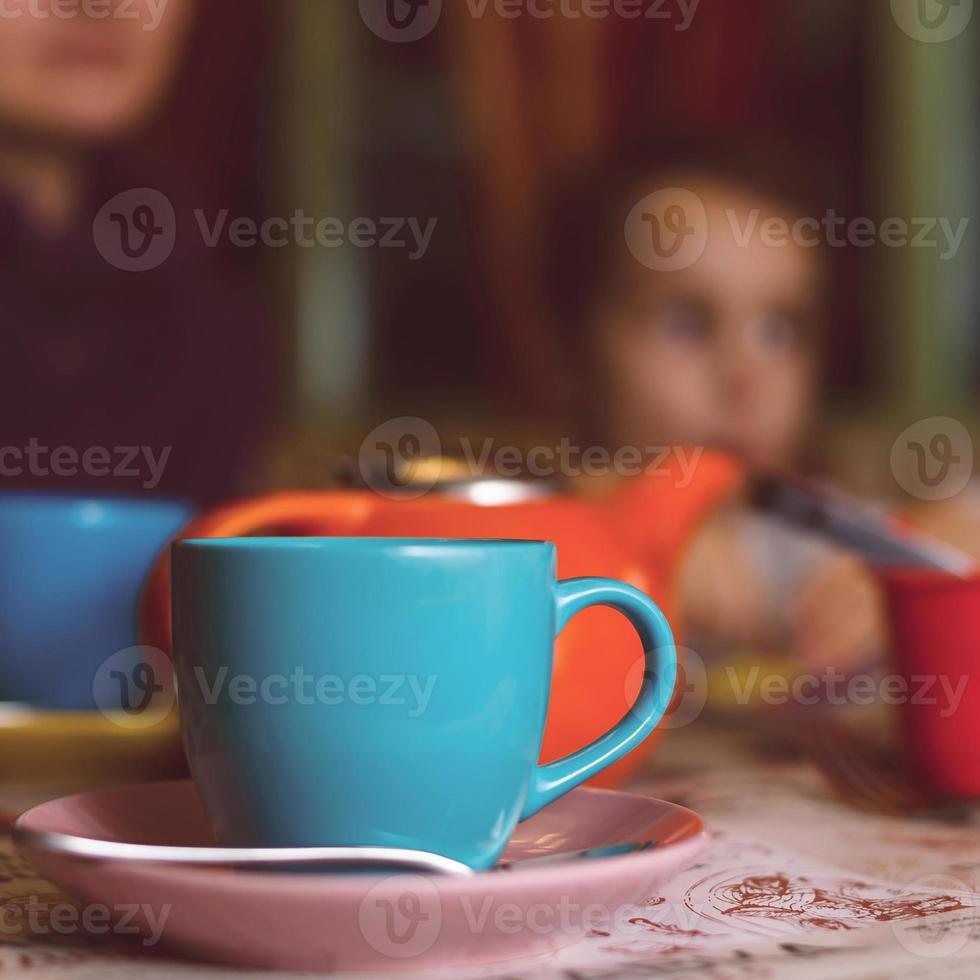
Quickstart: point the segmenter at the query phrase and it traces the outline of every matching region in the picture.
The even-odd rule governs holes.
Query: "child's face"
[[[769,216],[794,219],[776,204],[735,186],[681,176],[666,183],[694,191],[704,202],[708,218],[708,242],[702,257],[687,269],[656,273],[634,259],[626,249],[617,282],[595,325],[596,354],[604,376],[613,437],[621,444],[644,446],[685,443],[726,447],[761,465],[776,465],[791,460],[811,413],[815,375],[813,344],[820,299],[820,260],[816,250],[791,242],[776,248],[755,236],[746,244],[737,233],[749,226],[749,211],[760,209],[757,227]],[[737,222],[726,213],[734,210]]]
[[[6,11],[0,21],[0,127],[36,138],[59,141],[94,141],[117,138],[143,121],[166,92],[178,57],[193,0],[143,0],[69,4],[55,0],[5,0]]]

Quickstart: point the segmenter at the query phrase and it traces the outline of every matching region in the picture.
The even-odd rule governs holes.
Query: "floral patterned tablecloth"
[[[882,816],[860,812],[834,797],[820,773],[803,757],[767,758],[752,736],[701,721],[668,735],[638,790],[688,805],[707,819],[713,840],[697,862],[657,894],[647,896],[611,931],[600,930],[547,958],[443,974],[455,977],[558,978],[565,980],[630,980],[634,978],[817,978],[980,977],[980,810],[951,822]],[[69,900],[14,855],[7,836],[0,838],[0,975],[82,979],[144,976],[148,980],[233,976],[236,971],[171,961],[111,948],[89,933]],[[0,793],[0,803],[9,813],[23,801]]]

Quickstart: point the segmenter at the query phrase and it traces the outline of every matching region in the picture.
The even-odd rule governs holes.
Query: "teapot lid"
[[[344,486],[374,489],[392,497],[417,497],[421,492],[429,492],[481,506],[507,506],[558,495],[563,491],[561,485],[553,479],[494,473],[475,473],[472,465],[464,459],[444,456],[427,456],[415,458],[379,461],[373,464],[365,459],[341,458],[335,470],[338,481]]]

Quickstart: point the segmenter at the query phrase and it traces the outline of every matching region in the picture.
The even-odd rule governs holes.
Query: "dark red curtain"
[[[238,204],[254,195],[262,159],[267,153],[264,135],[270,128],[273,59],[279,37],[280,5],[266,0],[199,0],[187,57],[172,98],[140,142],[137,151],[200,196],[205,207],[219,203]]]

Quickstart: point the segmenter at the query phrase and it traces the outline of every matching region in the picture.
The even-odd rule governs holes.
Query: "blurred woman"
[[[182,495],[206,504],[236,491],[275,410],[278,379],[279,344],[245,275],[219,248],[210,247],[193,213],[205,206],[201,191],[185,185],[170,164],[136,159],[135,142],[164,106],[185,63],[197,13],[195,0],[142,0],[66,8],[8,1],[0,25],[0,357],[4,377],[0,392],[0,490],[20,485],[51,489],[82,487]]]

